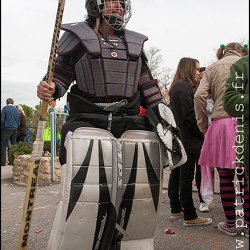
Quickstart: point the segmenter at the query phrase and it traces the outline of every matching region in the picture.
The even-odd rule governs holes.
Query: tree
[[[158,84],[160,88],[160,89],[167,90],[173,78],[173,74],[172,71],[174,70],[166,66],[162,66],[163,64],[163,57],[161,53],[161,49],[160,49],[156,47],[150,47],[149,50],[148,50],[145,52],[148,59],[148,65],[154,78],[155,78],[158,80]]]
[[[32,126],[30,125],[33,124],[34,109],[24,104],[21,104],[22,107],[26,116],[26,123],[28,126]]]
[[[156,47],[151,47],[145,52],[148,59],[148,65],[154,78],[158,80],[158,85],[161,90],[163,96],[166,103],[169,103],[168,94],[168,90],[173,78],[173,69],[170,68],[166,66],[162,66],[163,62],[163,58],[161,53],[161,49],[160,49]]]
[[[157,77],[160,73],[160,65],[162,62],[163,61],[162,56],[161,54],[158,54],[162,51],[159,48],[155,47],[150,47],[148,51],[146,51],[146,53],[148,60],[148,65],[150,69],[153,76],[153,77],[157,78],[156,75]]]

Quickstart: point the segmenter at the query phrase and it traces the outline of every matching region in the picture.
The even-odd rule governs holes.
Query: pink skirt
[[[235,143],[236,135],[236,118],[222,118],[224,119],[213,120],[209,126],[207,131],[205,135],[204,142],[202,147],[200,156],[199,161],[199,165],[209,167],[215,167],[231,169],[235,169],[236,165],[235,163],[236,159],[236,150],[235,146],[236,142]]]

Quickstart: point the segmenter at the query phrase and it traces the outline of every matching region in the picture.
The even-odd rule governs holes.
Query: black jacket
[[[170,105],[172,109],[177,125],[181,129],[182,141],[184,146],[187,153],[199,154],[203,143],[204,137],[203,133],[201,133],[197,125],[197,122],[195,117],[194,106],[194,92],[192,86],[187,82],[178,82],[173,88],[170,97]]]

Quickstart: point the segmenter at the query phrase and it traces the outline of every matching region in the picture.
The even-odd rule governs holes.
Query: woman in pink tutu
[[[244,55],[248,54],[248,49],[244,46],[243,48],[239,43],[233,42],[226,46],[222,44],[216,54],[218,61],[207,67],[199,86],[194,96],[194,105],[197,124],[201,132],[206,133],[199,160],[199,165],[211,168],[217,167],[220,179],[220,192],[222,204],[227,222],[219,222],[218,229],[222,232],[230,236],[237,236],[237,228],[243,228],[246,236],[249,237],[249,197],[246,179],[240,170],[236,168],[236,135],[237,123],[236,118],[231,118],[226,112],[223,107],[222,101],[222,97],[226,87],[226,81],[229,76],[231,65]],[[240,221],[236,219],[236,192],[241,195],[241,200],[237,203],[242,205],[244,212],[244,218]],[[208,127],[208,120],[206,107],[207,105],[207,99],[210,94],[214,104],[211,117],[212,121]],[[235,173],[237,176],[237,183],[240,187],[240,190],[237,190],[234,185],[234,181]]]

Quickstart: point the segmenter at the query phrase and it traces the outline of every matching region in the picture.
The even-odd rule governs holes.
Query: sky
[[[146,35],[149,39],[144,46],[145,50],[155,47],[161,50],[163,61],[163,66],[175,70],[179,61],[183,57],[190,57],[198,59],[201,66],[208,66],[215,58],[215,54],[220,45],[232,42],[240,42],[249,43],[249,5],[248,0],[169,0],[131,0],[132,8],[132,16],[126,28]],[[11,0],[1,0],[1,99],[1,108],[6,105],[5,101],[9,97],[13,98],[16,104],[24,104],[33,108],[40,102],[36,94],[36,87],[47,71],[58,3],[58,0]],[[63,15],[63,23],[70,23],[84,21],[87,13],[85,9],[85,0],[66,0]],[[62,109],[66,103],[66,95],[57,101],[56,109]]]

